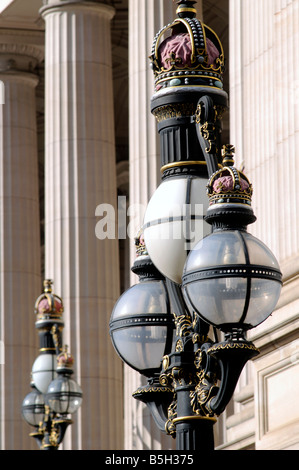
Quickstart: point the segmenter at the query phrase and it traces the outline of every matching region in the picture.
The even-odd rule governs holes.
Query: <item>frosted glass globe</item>
[[[172,177],[162,182],[153,195],[147,207],[144,219],[144,224],[143,228],[146,247],[149,254],[154,264],[161,273],[169,279],[179,284],[181,283],[184,265],[189,252],[203,237],[210,233],[211,227],[203,219],[208,206],[208,199],[206,193],[207,178],[194,176]]]
[[[134,369],[146,376],[151,377],[161,369],[161,358],[170,352],[175,334],[173,318],[169,308],[169,300],[167,290],[164,281],[148,280],[150,281],[143,281],[133,286],[123,293],[116,303],[111,316],[110,325],[110,333],[115,350],[124,362]]]
[[[42,422],[44,418],[45,410],[44,398],[42,394],[35,387],[32,392],[31,392],[24,398],[22,406],[22,413],[24,418],[27,423],[33,426],[38,426],[40,422]]]
[[[187,302],[205,321],[225,331],[229,331],[234,327],[245,329],[253,328],[265,320],[273,311],[279,298],[281,290],[281,274],[277,260],[271,251],[259,240],[247,232],[233,230],[231,231],[217,231],[205,238],[189,255],[184,269],[183,282],[183,292]]]
[[[72,379],[66,375],[59,375],[56,379],[51,382],[48,389],[46,397],[46,402],[55,413],[63,414],[73,414],[78,410],[82,403],[82,398],[83,394],[81,389],[77,382]]]
[[[57,376],[56,369],[57,365],[56,358],[56,354],[51,354],[45,353],[47,354],[40,354],[35,361],[32,367],[32,378],[34,383],[36,387],[41,393],[45,394],[51,381]]]

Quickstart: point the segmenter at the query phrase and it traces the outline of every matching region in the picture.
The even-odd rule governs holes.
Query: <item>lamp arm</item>
[[[217,118],[217,112],[212,99],[210,96],[202,96],[198,102],[194,119],[196,127],[197,135],[201,148],[207,164],[208,175],[209,177],[218,170],[219,141],[217,143],[217,134],[220,133],[215,131],[220,124]]]
[[[146,404],[150,411],[152,417],[156,425],[160,431],[165,432],[166,432],[166,424],[168,420],[168,411],[169,403],[165,404],[164,400],[160,400],[158,401],[150,400],[152,401],[147,401]]]
[[[56,355],[60,355],[59,354],[61,350],[61,332],[60,332],[58,324],[55,323],[52,327],[51,330],[51,332],[54,344],[56,351]]]
[[[159,430],[166,433],[165,427],[168,419],[168,409],[170,405],[173,400],[173,388],[167,385],[165,386],[160,383],[160,378],[158,374],[148,380],[148,385],[139,387],[133,394],[133,397],[147,405],[156,424]]]
[[[41,430],[41,426],[36,426],[36,430],[33,432],[29,434],[29,436],[34,438],[37,443],[39,448],[43,447],[42,446],[42,442],[44,438],[44,432],[42,428]]]
[[[217,361],[220,371],[220,383],[218,392],[210,401],[209,406],[212,412],[219,416],[225,409],[231,399],[243,368],[248,361],[260,353],[253,343],[243,340],[234,341],[230,339],[226,340],[226,341],[214,344],[208,349],[207,354],[209,355]]]
[[[61,444],[64,438],[67,429],[70,424],[72,424],[72,420],[67,418],[61,417],[59,418],[54,418],[53,421],[52,425],[53,427],[54,433],[56,436],[57,441],[56,442],[57,447]]]

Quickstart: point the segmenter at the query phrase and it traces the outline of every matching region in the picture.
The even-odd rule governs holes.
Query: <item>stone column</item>
[[[150,198],[160,183],[160,144],[155,120],[150,110],[152,96],[154,92],[154,80],[149,59],[153,40],[156,34],[161,28],[174,20],[176,16],[176,3],[168,0],[129,0],[129,101],[130,195],[131,216],[134,218],[130,234],[132,238],[142,224],[144,211]],[[146,407],[132,398],[132,394],[141,384],[141,376],[125,366],[125,448],[130,449],[150,448],[148,449],[170,448],[173,444],[173,440],[159,432]],[[131,265],[135,256],[133,240],[131,243]],[[199,19],[201,14],[201,1],[196,5]],[[132,276],[132,284],[137,281],[136,277]]]
[[[169,23],[175,16],[175,9],[173,3],[165,0],[129,0],[129,125],[130,199],[131,215],[134,219],[134,225],[131,224],[131,252],[130,263],[133,264],[135,255],[134,244],[132,239],[142,225],[145,208],[151,196],[159,184],[160,178],[160,161],[159,142],[155,119],[150,112],[150,104],[154,89],[154,81],[149,59],[153,39],[162,26]],[[132,393],[141,385],[142,377],[125,365],[125,413],[124,417],[125,427],[125,449],[160,448],[161,434],[157,430],[146,407],[132,398]],[[132,284],[138,281],[136,276],[132,274]]]
[[[4,357],[0,357],[0,378],[1,390],[0,413],[0,450],[36,449],[35,442],[29,437],[30,429],[22,418],[21,407],[23,399],[30,390],[30,373],[37,351],[37,337],[34,324],[34,303],[41,290],[41,276],[38,171],[35,89],[39,78],[32,72],[37,64],[43,57],[42,48],[33,43],[40,42],[40,34],[17,30],[1,29],[0,34],[0,77],[1,89],[5,92],[1,94],[0,115],[0,335],[1,346],[4,346]]]
[[[110,23],[115,9],[103,3],[78,1],[48,1],[41,12],[45,22],[46,33],[45,72],[45,265],[46,277],[53,279],[55,292],[63,297],[65,305],[65,340],[74,356],[76,367],[75,376],[83,391],[83,404],[66,436],[65,448],[81,449],[120,449],[123,443],[122,420],[122,365],[113,348],[109,335],[109,320],[114,305],[119,295],[118,238],[99,240],[96,235],[96,209],[101,203],[116,207],[116,180]]]
[[[258,221],[248,229],[272,249],[279,261],[283,276],[284,283],[281,296],[275,311],[266,321],[250,332],[248,336],[261,351],[261,355],[247,365],[236,391],[234,413],[228,420],[228,449],[249,448],[249,444],[256,449],[277,449],[298,448],[298,426],[299,420],[297,396],[298,382],[293,378],[298,376],[298,334],[298,279],[299,265],[298,208],[299,198],[297,189],[298,169],[299,117],[298,94],[299,70],[297,64],[297,53],[299,17],[299,1],[269,0],[230,0],[230,95],[231,143],[236,144],[236,153],[239,165],[245,166],[245,172],[253,185],[253,206]],[[290,382],[293,391],[290,395]]]
[[[299,73],[296,65],[296,45],[298,37],[299,0],[290,2],[266,0],[262,2],[255,0],[230,0],[230,76],[230,100],[231,142],[236,145],[236,156],[243,165],[254,187],[254,209],[258,219],[251,229],[283,260],[287,259],[292,260],[298,251],[298,235],[297,218],[292,216],[298,205],[297,183],[297,175],[295,162],[298,140],[298,93]]]

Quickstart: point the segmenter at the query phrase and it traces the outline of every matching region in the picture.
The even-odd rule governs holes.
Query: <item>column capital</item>
[[[91,9],[95,10],[100,13],[105,13],[111,20],[115,14],[115,9],[109,1],[97,0],[43,0],[43,5],[39,11],[43,19],[47,14],[47,13],[57,9],[59,11],[68,9],[73,8]]]
[[[75,3],[80,3],[84,4],[93,3],[98,3],[112,6],[112,1],[106,0],[43,0],[43,5],[45,6],[49,6],[53,5],[56,6],[59,4],[61,5]]]
[[[18,71],[19,72],[33,73],[37,65],[43,61],[44,57],[44,53],[43,36],[41,32],[33,32],[15,29],[0,29],[0,73],[14,72]]]

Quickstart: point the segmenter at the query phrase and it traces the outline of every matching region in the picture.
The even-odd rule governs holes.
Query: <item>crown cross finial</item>
[[[47,293],[51,293],[52,291],[52,289],[53,281],[49,279],[45,279],[43,285],[44,283],[44,292]]]
[[[179,0],[178,2],[177,0],[178,7],[176,11],[177,15],[181,18],[193,18],[196,16],[197,12],[193,5],[197,3],[196,1],[186,0]]]
[[[223,166],[233,166],[234,164],[234,159],[235,147],[232,145],[223,145],[222,150],[222,160]]]

